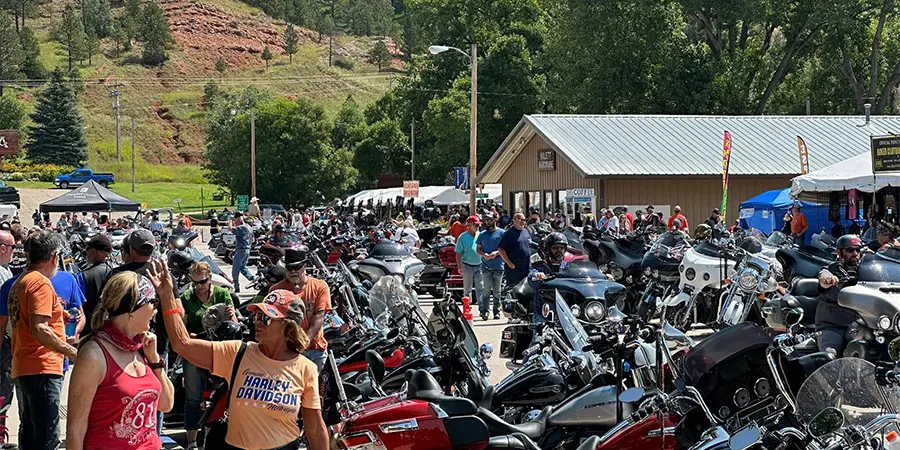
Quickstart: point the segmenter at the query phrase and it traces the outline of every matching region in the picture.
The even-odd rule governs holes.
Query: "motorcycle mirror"
[[[900,362],[900,337],[894,339],[889,343],[888,350],[889,355],[891,359],[896,362]]]
[[[550,320],[552,313],[549,303],[544,303],[542,306],[542,316],[546,319]]]
[[[758,426],[752,424],[735,433],[729,440],[729,448],[732,450],[745,450],[760,442],[762,437],[762,433]]]
[[[817,438],[833,433],[843,427],[845,418],[842,411],[834,407],[828,407],[815,416],[809,423],[808,428],[810,435]]]
[[[638,387],[634,387],[626,390],[619,395],[619,401],[625,403],[634,403],[640,400],[645,394],[645,389]]]
[[[798,307],[783,310],[785,324],[789,327],[793,327],[801,323],[804,316],[804,312],[802,308]]]
[[[609,307],[608,316],[608,320],[612,323],[620,323],[627,317],[615,306]]]
[[[490,342],[486,342],[480,345],[479,352],[480,357],[484,360],[490,359],[492,355],[493,351],[493,347]]]

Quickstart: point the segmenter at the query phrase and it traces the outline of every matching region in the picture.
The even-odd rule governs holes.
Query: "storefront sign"
[[[873,172],[889,172],[900,171],[900,136],[885,136],[875,137],[871,137],[872,165]]]
[[[595,197],[594,188],[577,188],[575,189],[566,189],[566,198],[579,197]]]
[[[551,171],[556,170],[556,165],[555,150],[538,150],[538,171]]]
[[[19,132],[14,130],[0,130],[0,155],[13,155],[19,153]]]
[[[404,198],[417,197],[419,196],[419,180],[414,180],[412,181],[403,181],[403,194]]]
[[[739,210],[739,218],[742,219],[748,219],[752,217],[756,209],[752,208],[744,208]]]

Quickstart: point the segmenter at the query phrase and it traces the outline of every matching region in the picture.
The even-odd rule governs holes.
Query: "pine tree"
[[[269,47],[267,45],[263,50],[261,57],[265,61],[266,67],[266,71],[268,70],[269,66],[269,61],[273,59],[273,55]]]
[[[293,54],[297,53],[298,49],[299,35],[295,28],[294,28],[292,24],[288,24],[287,28],[286,28],[284,37],[285,43],[284,49],[285,53],[289,55],[289,64],[292,64],[292,58]]]
[[[110,37],[115,45],[115,55],[117,59],[120,55],[120,49],[129,47],[128,46],[129,39],[122,18],[117,18],[111,23],[110,30]]]
[[[140,28],[140,21],[142,14],[140,0],[125,0],[124,5],[124,9],[121,17],[122,27],[125,35],[127,39],[124,43],[124,50],[129,51],[131,50],[133,41],[138,39]]]
[[[86,55],[85,45],[86,37],[83,24],[77,12],[72,4],[67,4],[64,9],[62,18],[55,31],[56,39],[62,43],[67,53],[68,69],[70,73],[73,69],[73,61],[78,60],[83,60]]]
[[[168,60],[167,48],[172,40],[169,28],[168,22],[162,10],[156,3],[151,2],[146,4],[141,14],[140,27],[140,34],[144,47],[142,57],[144,64],[151,65],[160,65]]]
[[[48,87],[39,94],[35,112],[29,116],[34,123],[29,132],[29,138],[26,147],[28,159],[35,163],[44,163],[73,166],[79,166],[87,160],[87,146],[83,132],[83,119],[78,108],[76,95],[64,79],[62,69],[57,67],[52,73]]]
[[[42,79],[46,78],[47,74],[46,70],[39,59],[40,53],[40,46],[39,41],[30,27],[24,27],[19,34],[20,43],[24,56],[24,60],[20,68],[21,72],[29,79]]]
[[[220,77],[221,78],[224,74],[227,68],[227,63],[223,57],[219,56],[215,64],[215,70],[219,73]]]
[[[0,80],[11,79],[18,78],[22,63],[24,62],[25,57],[21,47],[19,36],[12,23],[12,18],[4,12],[0,10]],[[0,95],[3,95],[3,83],[0,83]]]
[[[378,40],[373,47],[368,53],[368,59],[370,63],[375,64],[378,68],[380,73],[383,67],[390,67],[393,57],[383,40]]]
[[[99,53],[100,47],[100,39],[94,29],[89,28],[86,34],[85,45],[85,49],[88,57],[89,65],[92,65],[92,58],[94,54]]]

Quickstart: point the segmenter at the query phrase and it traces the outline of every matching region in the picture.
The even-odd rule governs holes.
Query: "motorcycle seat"
[[[484,408],[478,408],[478,416],[484,421],[487,426],[491,436],[505,435],[519,433],[524,435],[531,439],[539,439],[546,429],[547,420],[555,408],[551,405],[544,408],[538,416],[532,421],[517,425],[510,424],[492,412]]]
[[[519,436],[520,435],[512,435],[494,436],[489,439],[487,448],[492,449],[502,449],[525,450],[533,450],[537,448],[533,442],[526,441],[527,437]]]
[[[804,322],[808,322],[814,320],[816,314],[816,310],[819,302],[818,297],[818,280],[810,278],[798,280],[793,286],[791,290],[791,295],[784,297],[786,300],[786,306],[792,308],[801,307],[804,312]]]
[[[456,416],[474,415],[479,410],[472,400],[465,398],[444,395],[441,387],[431,374],[427,370],[419,369],[414,371],[409,380],[408,391],[408,398],[428,401],[437,405],[451,417]]]
[[[795,296],[814,297],[818,297],[819,291],[818,280],[814,278],[804,278],[796,281],[791,288],[790,293]]]

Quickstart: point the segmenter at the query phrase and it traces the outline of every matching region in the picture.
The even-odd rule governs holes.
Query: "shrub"
[[[335,66],[348,70],[352,70],[355,64],[354,60],[343,56],[336,56],[333,62]]]
[[[6,174],[5,179],[13,181],[35,181],[52,182],[57,175],[70,172],[75,169],[74,167],[49,164],[30,164],[10,162],[3,161],[0,165],[0,174]]]
[[[26,178],[24,174],[20,172],[16,172],[9,174],[6,179],[10,181],[26,181]]]

